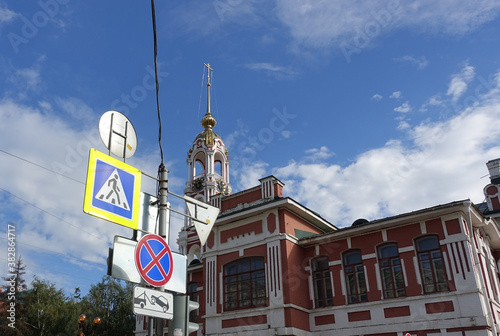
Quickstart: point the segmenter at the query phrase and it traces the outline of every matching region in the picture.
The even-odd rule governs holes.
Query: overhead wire
[[[72,259],[88,263],[98,264],[102,264],[100,262],[96,262],[87,260],[80,258],[67,254],[66,254],[56,251],[44,248],[30,244],[27,243],[22,241],[18,241],[20,240],[18,239],[15,240],[16,245],[19,244],[29,246],[35,248],[39,250],[43,250],[49,253],[56,254]],[[0,239],[8,240],[8,237],[0,237]]]
[[[151,0],[152,20],[153,29],[154,51],[154,64],[155,72],[156,94],[156,99],[157,111],[159,126],[159,133],[158,137],[161,160],[162,165],[163,163],[163,151],[161,141],[162,126],[160,110],[159,103],[159,82],[158,77],[157,54],[157,35],[156,22],[155,7],[154,0]]]
[[[43,169],[61,176],[79,183],[82,184],[86,184],[83,182],[68,176],[62,174],[56,171],[38,164],[26,159],[11,153],[4,150],[0,149],[0,152],[11,156],[18,159],[26,162]]]
[[[200,118],[201,104],[203,93],[203,87],[204,81],[205,75],[204,77],[205,71],[204,72],[204,67],[203,65],[202,74],[201,84],[200,91],[200,96],[199,100],[198,113],[197,120],[201,119]]]
[[[99,239],[107,242],[107,240],[102,238],[99,236],[90,232],[84,230],[78,226],[69,222],[66,220],[53,214],[50,212],[30,202],[0,187],[0,191],[1,190],[10,195],[30,205],[47,214],[63,222],[80,230]]]
[[[46,267],[37,266],[39,265],[25,264],[23,261],[23,265],[25,265],[31,267],[42,269],[55,273],[59,273],[62,274],[83,280],[91,281],[93,282],[96,280],[82,277],[81,275],[76,275],[74,274],[57,271],[45,268]],[[0,257],[0,260],[4,260],[7,261],[7,259],[5,258]]]

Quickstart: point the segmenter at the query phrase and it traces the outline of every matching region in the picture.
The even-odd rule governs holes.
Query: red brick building
[[[291,199],[283,196],[283,183],[271,176],[261,180],[261,185],[230,196],[215,196],[213,202],[221,204],[221,214],[205,246],[200,248],[194,228],[186,227],[178,242],[187,251],[198,251],[199,262],[195,261],[188,269],[188,288],[200,302],[198,335],[253,335],[260,333],[267,335],[403,335],[487,335],[498,332],[500,312],[497,264],[500,236],[496,221],[487,218],[467,199],[370,222],[359,219],[351,227],[338,229],[317,214]],[[196,254],[190,253],[191,262]]]
[[[189,257],[187,293],[201,304],[197,316],[192,316],[201,326],[195,335],[294,335],[305,336],[338,335],[403,336],[407,334],[422,336],[496,336],[500,330],[500,314],[498,261],[500,248],[500,232],[496,221],[482,212],[500,213],[500,206],[496,207],[500,180],[492,174],[492,184],[485,188],[487,203],[476,206],[468,200],[460,200],[391,217],[370,221],[359,219],[349,227],[340,229],[312,210],[284,195],[284,183],[274,176],[263,177],[256,187],[232,194],[229,179],[229,156],[222,140],[213,130],[215,122],[209,108],[201,123],[205,130],[197,136],[188,154],[188,177],[185,194],[202,200],[220,208],[220,214],[205,245],[201,246],[193,226],[188,221],[178,236],[179,249]],[[144,327],[139,316],[137,334],[143,334]]]

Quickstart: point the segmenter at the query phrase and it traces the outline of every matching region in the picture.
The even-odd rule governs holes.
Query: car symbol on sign
[[[163,308],[163,312],[167,312],[169,308],[169,304],[167,299],[163,296],[151,296],[151,302],[152,304],[156,304],[162,307]]]

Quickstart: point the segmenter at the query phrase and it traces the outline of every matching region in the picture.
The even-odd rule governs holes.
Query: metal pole
[[[158,234],[163,237],[168,245],[169,241],[169,224],[167,220],[168,218],[168,202],[167,204],[168,198],[168,172],[162,163],[159,168],[159,227]]]
[[[114,113],[111,113],[111,118],[109,132],[108,146],[107,147],[109,151],[109,156],[111,156],[111,143],[113,131],[113,123]]]
[[[168,171],[162,162],[159,167],[159,196],[158,194],[159,202],[159,218],[158,233],[169,245],[169,234],[168,211]],[[163,336],[163,319],[157,318],[156,321],[156,336]],[[163,290],[163,286],[158,289]]]
[[[153,336],[154,334],[154,329],[153,322],[154,318],[152,317],[148,317],[148,336]]]

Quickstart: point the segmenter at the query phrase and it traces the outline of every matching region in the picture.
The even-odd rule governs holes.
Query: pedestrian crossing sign
[[[88,214],[128,227],[134,229],[138,228],[140,200],[140,194],[141,172],[137,169],[99,151],[92,149],[90,151],[83,211]]]

